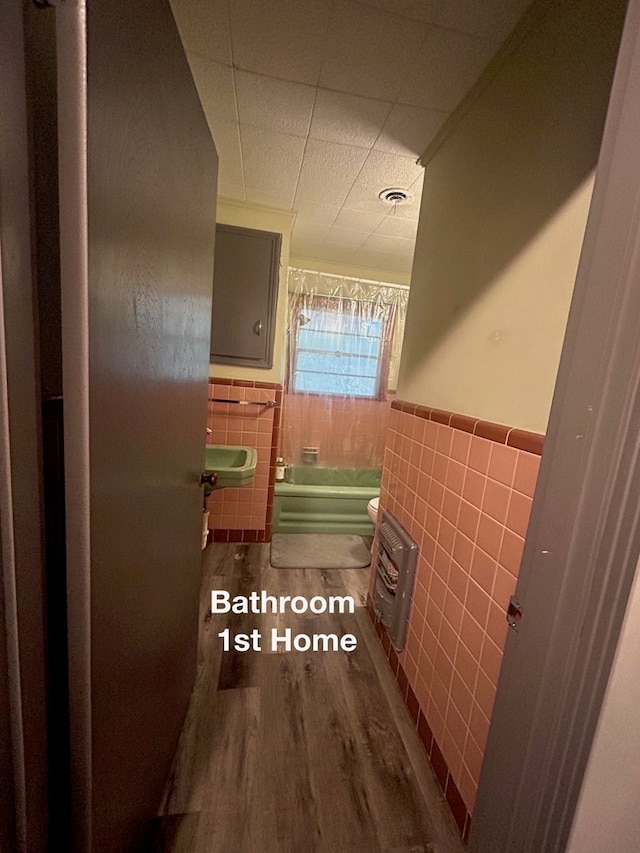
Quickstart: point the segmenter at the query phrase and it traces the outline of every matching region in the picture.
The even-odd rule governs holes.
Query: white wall
[[[536,22],[498,60],[425,156],[426,168],[398,393],[402,399],[539,432],[545,431],[587,213],[619,38],[620,3],[594,4],[586,0],[561,0],[547,13],[539,2]]]
[[[587,767],[566,853],[601,853],[605,850],[628,852],[640,849],[640,810],[638,806],[640,787],[640,728],[639,723],[640,691],[640,580],[636,574],[596,733]]]

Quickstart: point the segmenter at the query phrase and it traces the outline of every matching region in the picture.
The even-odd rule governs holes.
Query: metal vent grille
[[[400,538],[395,531],[388,519],[384,519],[380,529],[380,538],[386,550],[390,552],[401,550],[403,546]]]
[[[407,625],[416,566],[418,549],[417,545],[400,523],[388,512],[384,510],[378,532],[378,551],[376,563],[376,580],[374,590],[374,606],[382,622],[387,628],[394,647],[399,650],[403,649],[406,638]]]

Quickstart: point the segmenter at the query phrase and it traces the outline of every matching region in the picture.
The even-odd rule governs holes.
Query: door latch
[[[514,596],[511,596],[506,615],[507,621],[509,625],[512,629],[517,629],[523,615],[522,606],[518,599]]]

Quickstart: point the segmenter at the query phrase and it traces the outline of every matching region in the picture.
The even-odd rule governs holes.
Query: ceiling
[[[480,74],[528,6],[528,0],[250,0],[170,0],[220,159],[219,196],[296,212],[290,254],[302,260],[372,268],[402,276],[410,272],[422,187],[422,168],[415,162]],[[379,191],[389,187],[407,188],[414,198],[408,205],[393,207],[379,200]]]

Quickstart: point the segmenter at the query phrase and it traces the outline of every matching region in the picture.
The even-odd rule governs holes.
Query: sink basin
[[[253,448],[240,446],[218,445],[205,445],[205,474],[217,473],[217,481],[214,487],[206,487],[207,491],[228,487],[235,487],[250,484],[253,480],[257,463],[257,451]]]

